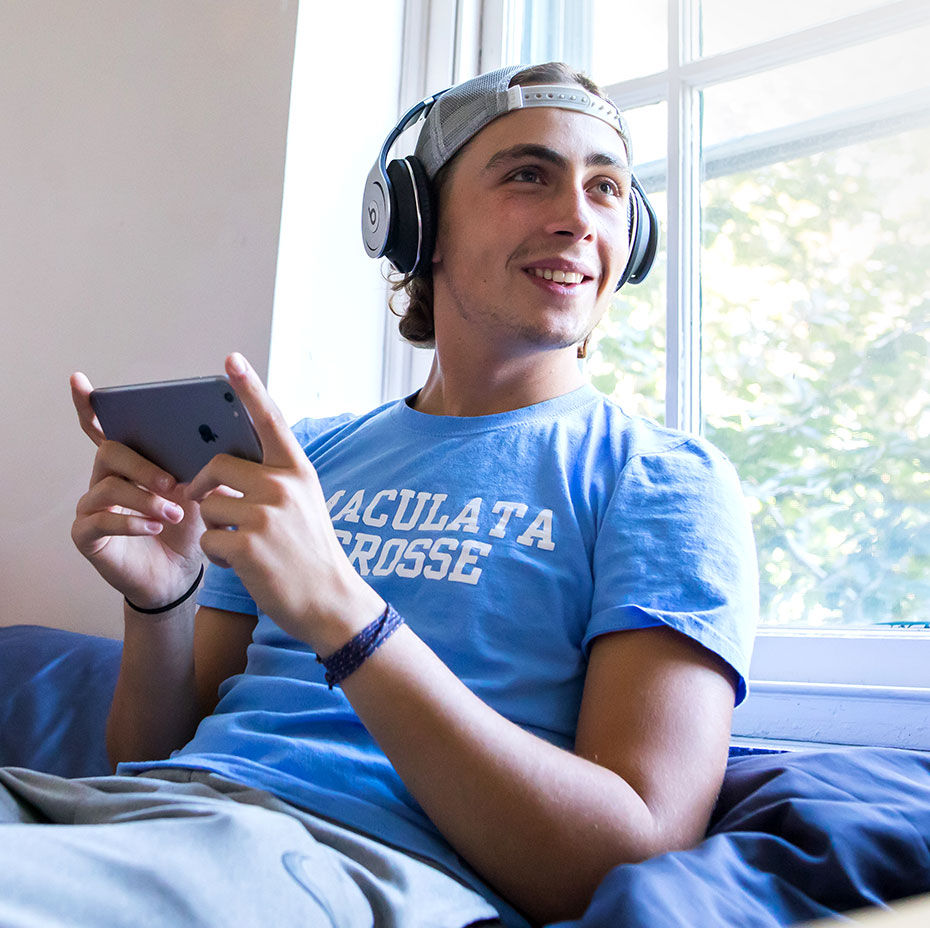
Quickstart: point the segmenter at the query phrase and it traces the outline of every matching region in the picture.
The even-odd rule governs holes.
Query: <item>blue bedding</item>
[[[875,748],[854,748],[742,756],[734,750],[706,839],[692,850],[667,854],[639,864],[615,867],[603,880],[584,915],[577,921],[560,923],[560,928],[655,928],[659,926],[736,926],[748,928],[788,925],[930,891],[930,753]],[[103,738],[105,719],[117,672],[121,644],[117,641],[33,626],[0,627],[0,766],[25,766],[69,776],[97,775],[108,771]]]

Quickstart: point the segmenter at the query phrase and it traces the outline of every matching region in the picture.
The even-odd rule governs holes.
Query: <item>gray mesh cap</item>
[[[512,65],[471,79],[448,90],[440,96],[426,117],[415,148],[415,155],[425,168],[430,180],[459,149],[495,118],[518,109],[537,106],[548,106],[578,111],[600,118],[617,131],[623,141],[628,163],[632,168],[632,154],[630,136],[626,121],[612,102],[589,92],[579,85],[534,85],[509,87],[510,82],[515,75],[527,69],[527,65]]]

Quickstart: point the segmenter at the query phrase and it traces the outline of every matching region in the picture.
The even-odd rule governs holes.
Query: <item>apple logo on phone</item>
[[[208,424],[204,424],[199,427],[199,433],[202,439],[206,443],[217,441],[218,437],[217,435]]]

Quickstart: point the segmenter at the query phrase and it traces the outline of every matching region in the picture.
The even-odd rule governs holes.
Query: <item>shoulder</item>
[[[342,440],[379,421],[395,406],[397,401],[392,401],[363,414],[359,414],[348,412],[321,418],[303,418],[292,426],[292,431],[305,453],[312,457],[315,452],[333,442]]]
[[[643,484],[655,489],[660,485],[676,485],[683,491],[704,495],[711,486],[724,488],[742,497],[738,476],[733,465],[723,452],[703,437],[664,429],[662,434],[653,434],[633,440],[625,458],[620,482],[632,488]]]
[[[587,444],[591,447],[603,466],[608,466],[613,470],[618,484],[635,485],[642,482],[653,483],[705,481],[710,477],[733,486],[738,483],[735,470],[726,455],[703,437],[662,425],[649,418],[629,414],[616,402],[592,389],[592,400],[584,409],[580,426],[584,429]]]
[[[605,441],[612,455],[613,470],[606,491],[606,506],[600,511],[598,547],[612,551],[617,544],[629,553],[638,546],[643,547],[636,556],[652,558],[658,545],[662,548],[667,566],[684,565],[691,554],[705,559],[711,552],[722,563],[742,565],[733,575],[751,577],[755,572],[755,552],[749,507],[736,469],[723,452],[703,437],[664,427],[650,420],[622,415]],[[605,398],[604,415],[616,417],[616,405]]]

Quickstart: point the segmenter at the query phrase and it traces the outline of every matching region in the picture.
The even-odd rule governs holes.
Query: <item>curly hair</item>
[[[389,302],[390,309],[399,319],[398,329],[402,337],[416,347],[431,348],[435,346],[435,332],[433,318],[433,283],[431,268],[425,272],[417,275],[393,271],[389,272],[387,279],[392,292]],[[582,73],[561,62],[550,62],[526,68],[514,75],[510,82],[510,86],[554,83],[579,85],[589,92],[606,98],[604,91]],[[432,180],[434,203],[440,203],[442,190],[458,157],[456,154],[450,161],[443,165]]]

